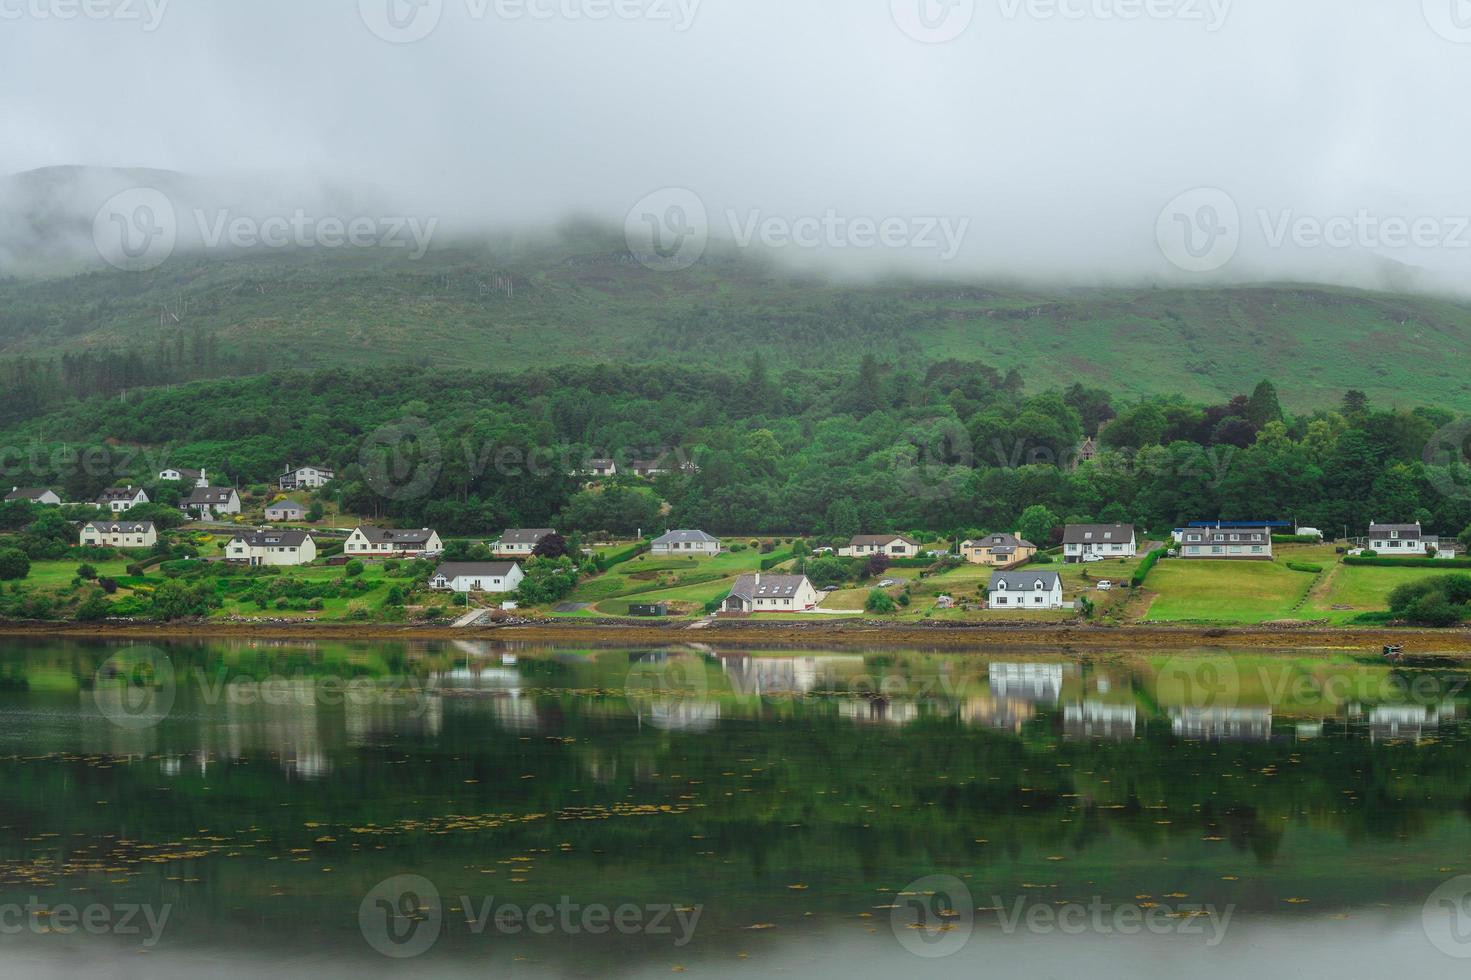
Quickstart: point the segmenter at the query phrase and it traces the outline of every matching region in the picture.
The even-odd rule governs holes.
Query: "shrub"
[[[97,569],[91,565],[85,563],[78,567],[76,574],[78,578],[84,579],[89,581],[97,579],[98,575]]]
[[[1131,587],[1138,588],[1143,586],[1153,568],[1164,554],[1164,549],[1157,548],[1153,550],[1144,558],[1131,580]]]
[[[30,559],[24,551],[12,548],[0,550],[0,580],[19,580],[27,577],[30,570]]]
[[[897,607],[893,599],[883,589],[872,589],[868,595],[865,605],[866,612],[877,614],[892,614],[897,611]]]
[[[345,567],[345,575],[350,578],[360,576],[364,573],[365,565],[361,560],[355,559],[348,562]]]
[[[1323,572],[1323,567],[1320,565],[1302,562],[1289,561],[1286,564],[1288,568],[1295,571],[1313,574],[1319,574]]]

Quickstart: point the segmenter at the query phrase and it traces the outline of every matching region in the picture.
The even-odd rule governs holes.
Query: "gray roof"
[[[554,529],[508,529],[500,536],[498,543],[503,545],[516,544],[524,544],[535,545],[545,538],[555,534]]]
[[[141,488],[128,487],[124,488],[114,488],[106,488],[97,498],[97,502],[101,503],[134,499],[142,492]]]
[[[358,528],[370,542],[381,543],[404,543],[411,544],[428,542],[434,533],[431,529],[381,529],[365,525]]]
[[[1100,524],[1071,524],[1066,526],[1063,540],[1065,544],[1081,544],[1127,542],[1135,538],[1135,527],[1131,524],[1108,525]]]
[[[5,501],[36,500],[47,493],[53,492],[46,488],[32,488],[18,487],[4,497]]]
[[[870,545],[886,545],[897,540],[901,540],[913,546],[918,547],[919,543],[906,535],[900,534],[882,534],[878,535],[856,535],[850,540],[849,547],[856,547]]]
[[[654,540],[653,544],[690,543],[718,543],[718,539],[700,530],[672,530]]]
[[[283,510],[292,509],[302,511],[307,510],[306,506],[299,502],[294,500],[286,499],[270,504],[264,509],[268,512],[275,510]]]
[[[1036,548],[1034,544],[1009,532],[1001,532],[970,541],[965,544],[987,547],[1004,552],[1013,551],[1017,548]]]
[[[233,540],[243,540],[252,547],[291,547],[298,548],[302,546],[310,536],[307,532],[293,531],[256,530],[258,531],[238,533]]]
[[[1396,533],[1400,539],[1419,539],[1422,535],[1422,527],[1418,524],[1370,524],[1369,537],[1382,537],[1387,538]]]
[[[228,504],[237,492],[232,488],[205,487],[194,489],[184,501],[185,506],[213,504]]]
[[[506,577],[519,566],[513,562],[497,562],[483,563],[465,562],[467,563],[442,563],[434,573],[433,578],[445,578],[451,580],[460,577]]]
[[[160,472],[178,472],[182,476],[187,477],[198,478],[203,475],[203,471],[198,469],[193,469],[182,467],[166,467]]]
[[[992,574],[989,585],[990,591],[995,591],[1003,587],[1010,592],[1026,592],[1035,591],[1037,582],[1041,580],[1043,591],[1050,591],[1060,583],[1060,575],[1055,571],[1038,571],[1019,570],[1007,572],[996,572]]]
[[[132,522],[91,521],[84,527],[92,527],[103,533],[146,533],[154,529],[154,525],[152,521]]]
[[[306,464],[308,465],[290,466],[281,474],[282,476],[295,475],[304,470],[314,470],[323,473],[329,474],[334,472],[332,468],[327,466]]]
[[[793,598],[807,580],[806,576],[796,575],[770,575],[762,573],[741,575],[732,588],[731,595],[751,601],[757,598]]]
[[[1271,543],[1271,531],[1267,528],[1186,528],[1183,532],[1183,540],[1189,542],[1191,533],[1201,533],[1203,542],[1213,544],[1244,543]]]

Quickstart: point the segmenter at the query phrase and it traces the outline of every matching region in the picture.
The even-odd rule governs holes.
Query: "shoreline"
[[[1386,644],[1402,644],[1409,655],[1471,655],[1471,628],[1447,629],[1230,626],[1226,627],[1145,625],[971,624],[797,623],[732,620],[692,629],[685,623],[657,626],[600,622],[552,621],[462,629],[397,624],[279,623],[153,623],[121,624],[16,622],[0,623],[0,637],[87,639],[191,639],[234,638],[363,641],[372,640],[427,641],[463,640],[604,647],[698,645],[768,648],[912,647],[960,652],[981,651],[998,646],[1038,646],[1125,649],[1237,648],[1271,650],[1310,650],[1379,653]]]

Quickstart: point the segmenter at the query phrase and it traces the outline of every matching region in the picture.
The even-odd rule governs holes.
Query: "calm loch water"
[[[983,653],[516,649],[487,644],[163,644],[150,646],[0,640],[0,976],[256,976],[846,975],[1063,976],[1462,975],[1471,965],[1471,693],[1460,665],[1425,661],[1389,667],[1370,658],[1162,653],[1085,656],[997,650]]]

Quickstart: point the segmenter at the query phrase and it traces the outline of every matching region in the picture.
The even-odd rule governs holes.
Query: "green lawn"
[[[1150,575],[1145,588],[1157,595],[1144,618],[1148,621],[1163,622],[1177,621],[1257,623],[1303,617],[1293,610],[1316,580],[1314,575],[1290,570],[1281,558],[1271,562],[1168,559],[1160,562]]]
[[[666,602],[687,604],[686,613],[699,613],[706,603],[725,596],[739,575],[758,571],[761,562],[777,552],[769,554],[748,547],[740,552],[725,551],[712,558],[673,558],[644,555],[618,565],[607,572],[582,582],[566,601],[592,603],[597,614],[626,615],[630,603],[649,603]]]

